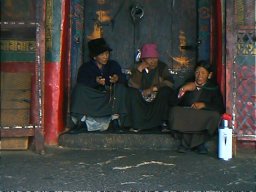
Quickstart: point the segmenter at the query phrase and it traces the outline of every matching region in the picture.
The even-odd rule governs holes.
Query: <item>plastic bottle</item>
[[[218,157],[226,161],[231,159],[232,157],[232,129],[228,127],[228,120],[231,120],[229,119],[224,117],[222,121],[222,125],[220,126],[218,130],[219,134],[218,141]]]

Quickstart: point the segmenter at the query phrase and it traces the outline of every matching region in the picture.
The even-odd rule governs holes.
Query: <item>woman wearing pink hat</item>
[[[146,44],[142,47],[141,52],[141,62],[132,70],[132,74],[130,78],[128,83],[129,87],[128,94],[128,116],[125,124],[127,127],[131,127],[131,131],[137,132],[140,130],[156,128],[161,127],[163,131],[168,131],[167,123],[169,110],[170,106],[172,106],[176,104],[177,99],[176,99],[173,87],[174,81],[168,69],[167,65],[159,60],[159,54],[157,50],[157,45],[153,43],[154,44]]]

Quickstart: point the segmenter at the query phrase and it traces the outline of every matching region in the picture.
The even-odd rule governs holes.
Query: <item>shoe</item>
[[[131,132],[138,133],[140,131],[137,129],[130,128],[129,131]]]
[[[79,128],[81,129],[70,129],[72,130],[68,131],[68,134],[76,134],[85,133],[88,131],[84,128]]]
[[[179,153],[185,153],[189,150],[187,148],[182,145],[179,145],[176,151]]]
[[[87,129],[86,123],[81,121],[79,121],[77,125],[73,128],[68,131],[67,133],[70,134],[76,134],[88,132]]]
[[[110,122],[111,124],[111,128],[114,130],[119,130],[120,128],[119,124],[119,120],[117,119],[115,119]]]
[[[168,128],[168,125],[166,121],[164,121],[161,125],[161,132],[165,133],[170,132],[172,131]]]
[[[171,130],[167,128],[165,128],[161,130],[162,133],[166,133],[171,132]]]
[[[198,146],[197,146],[195,150],[197,153],[202,154],[208,154],[208,150],[205,145],[206,144],[202,144]]]

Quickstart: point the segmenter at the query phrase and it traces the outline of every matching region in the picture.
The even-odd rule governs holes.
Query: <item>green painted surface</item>
[[[9,51],[7,52],[5,51],[1,51],[1,62],[31,62],[35,61],[35,52],[23,52],[11,51],[13,52]]]
[[[48,20],[46,22],[46,39],[48,43],[48,45],[46,48],[46,61],[51,62],[56,62],[60,61],[60,49],[61,41],[60,43],[61,25],[61,18],[62,14],[61,11],[62,1],[60,0],[52,0],[48,2],[47,6],[48,6],[46,11],[46,18],[48,18]],[[49,17],[47,17],[48,14]]]
[[[56,62],[60,61],[60,51],[61,43],[60,39],[61,31],[62,13],[61,10],[62,2],[61,0],[50,0],[46,2],[47,9],[46,10],[46,29],[45,33],[46,47],[45,56],[46,62]],[[34,39],[28,39],[28,37],[20,37],[20,35],[18,35],[10,38],[8,37],[2,37],[1,40],[1,62],[31,62],[35,61],[35,50],[31,51],[27,49],[26,51],[27,47],[22,49],[22,51],[17,51],[16,48],[16,43],[12,44],[8,43],[8,42],[4,44],[3,41],[23,42],[36,40]],[[22,31],[23,29],[17,29]],[[13,34],[13,31],[9,31],[12,32]],[[62,42],[65,43],[67,42]]]

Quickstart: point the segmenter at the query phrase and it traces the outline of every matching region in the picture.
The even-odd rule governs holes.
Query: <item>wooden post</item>
[[[232,138],[232,151],[233,157],[236,157],[237,149],[237,139],[236,135],[233,135]]]
[[[43,134],[44,126],[44,112],[43,108],[44,104],[44,79],[45,57],[45,8],[46,4],[45,0],[37,0],[36,3],[36,64],[35,68],[36,88],[36,93],[35,93],[37,100],[38,117],[36,123],[37,125],[35,129],[34,143],[34,147],[36,152],[41,154],[44,153],[44,132]]]

